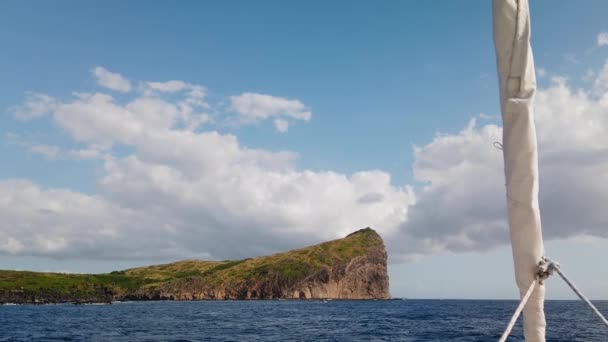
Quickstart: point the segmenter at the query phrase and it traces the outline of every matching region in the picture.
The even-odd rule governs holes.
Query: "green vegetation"
[[[276,280],[283,284],[294,283],[320,271],[344,264],[356,257],[364,254],[369,248],[381,245],[382,241],[373,229],[365,228],[343,238],[304,248],[262,257],[239,260],[211,261],[187,260],[166,264],[135,268],[103,274],[71,274],[16,271],[0,271],[0,301],[10,301],[10,295],[19,294],[27,298],[44,298],[48,301],[61,301],[92,298],[118,298],[129,295],[142,288],[155,287],[172,282],[196,279],[211,285],[228,284],[257,281]]]
[[[91,274],[93,275],[81,274],[45,273],[35,272],[7,271],[0,271],[0,290],[9,290],[18,289],[32,291],[43,289],[53,289],[57,292],[62,293],[71,293],[76,290],[79,291],[85,291],[96,286],[117,287],[128,289],[135,289],[145,284],[148,280],[146,279],[131,277],[121,274]]]

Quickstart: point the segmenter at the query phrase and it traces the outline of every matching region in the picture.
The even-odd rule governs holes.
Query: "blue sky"
[[[154,2],[56,2],[42,3],[10,1],[0,5],[0,109],[0,173],[1,191],[14,200],[1,209],[9,218],[0,231],[0,268],[104,272],[117,268],[189,257],[239,257],[281,250],[340,236],[344,233],[370,224],[382,233],[389,247],[393,295],[409,297],[515,297],[499,186],[483,183],[487,179],[500,181],[500,156],[490,148],[499,135],[497,87],[489,2],[391,2],[313,1],[286,4],[278,1],[184,2],[177,4]],[[600,43],[600,33],[608,31],[606,1],[588,1],[578,3],[539,1],[531,2],[534,47],[539,81],[539,137],[541,149],[559,156],[541,161],[541,171],[547,174],[543,219],[558,228],[545,231],[554,254],[563,253],[594,297],[608,298],[606,275],[600,275],[576,256],[582,254],[606,258],[607,218],[600,207],[606,167],[605,139],[595,135],[607,125],[602,99],[608,80],[604,75],[608,46]],[[189,133],[140,119],[160,103],[177,106],[193,99],[185,91],[205,89],[187,120],[205,120]],[[131,110],[130,103],[153,98],[159,101],[132,110],[134,125],[156,134],[152,138],[125,131],[120,109]],[[19,211],[29,200],[46,209],[60,207],[48,226],[38,212]],[[486,285],[471,281],[483,269],[498,262],[504,269]],[[40,99],[32,94],[49,96],[44,114],[19,118],[18,114]],[[567,215],[565,198],[575,195],[585,210],[577,232],[578,214]],[[576,157],[589,146],[598,154],[582,171],[574,168]],[[572,136],[553,129],[567,128],[568,105],[580,109]],[[454,269],[454,286],[449,288],[428,269]],[[175,92],[153,89],[149,82],[164,82],[180,80],[184,88]],[[134,234],[155,235],[159,238],[132,244],[133,251],[121,244]],[[104,75],[130,83],[129,92],[104,82]],[[74,92],[111,95],[111,100],[74,97]],[[228,147],[237,154],[225,161],[213,153]],[[180,197],[186,189],[211,195],[195,199]],[[157,152],[166,146],[181,146],[185,152]],[[161,217],[149,219],[150,211],[167,206]],[[77,150],[95,151],[96,157],[76,157]],[[9,194],[28,194],[27,188],[38,195],[17,200]],[[196,234],[198,244],[190,244],[179,235]],[[287,132],[278,131],[277,119],[289,124]],[[473,165],[470,173],[458,172],[466,161]],[[554,298],[567,297],[567,292],[558,286]],[[151,228],[146,219],[170,228]],[[221,241],[226,247],[217,250],[210,241]],[[576,181],[596,179],[594,185]],[[491,226],[486,234],[478,227]],[[250,149],[271,154],[261,156]]]

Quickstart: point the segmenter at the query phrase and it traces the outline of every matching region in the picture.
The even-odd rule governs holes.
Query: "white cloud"
[[[188,84],[182,81],[172,80],[165,82],[148,82],[146,83],[149,88],[155,90],[162,92],[171,93],[182,91],[188,87]]]
[[[169,102],[158,97],[141,96],[133,99],[125,104],[116,103],[115,99],[110,95],[99,93],[92,94],[76,93],[76,98],[72,101],[57,104],[52,114],[57,124],[68,132],[78,142],[94,143],[103,145],[122,144],[133,144],[135,139],[141,139],[148,135],[153,135],[161,131],[165,131],[179,126],[187,130],[193,130],[202,124],[210,120],[207,114],[196,112],[192,106],[183,103],[190,98],[173,102]]]
[[[480,115],[481,125],[474,119],[458,133],[437,135],[430,143],[415,148],[414,176],[421,184],[415,193],[409,186],[395,186],[386,172],[375,170],[347,174],[329,171],[319,172],[297,168],[297,154],[288,151],[274,152],[243,146],[235,136],[214,131],[195,131],[187,127],[187,119],[193,115],[182,106],[193,90],[184,89],[177,98],[168,99],[141,93],[121,102],[106,94],[79,94],[65,102],[48,97],[50,116],[56,124],[84,147],[64,152],[68,156],[103,160],[103,167],[94,196],[63,189],[45,189],[28,181],[8,180],[0,182],[0,253],[62,257],[117,258],[199,257],[212,258],[239,258],[273,252],[342,236],[358,227],[373,226],[383,234],[393,262],[417,255],[445,251],[483,250],[508,242],[501,152],[492,143],[501,140],[501,128],[488,116]],[[608,62],[587,89],[573,90],[564,78],[554,78],[550,86],[538,91],[536,116],[540,149],[541,201],[545,238],[556,239],[579,236],[608,237],[608,221],[603,204],[608,202],[608,115]],[[257,94],[233,99],[233,108],[256,120],[310,119],[310,112],[301,102]],[[121,154],[112,153],[114,145],[126,147]]]
[[[120,74],[111,72],[104,68],[97,65],[92,71],[99,85],[109,89],[121,92],[129,92],[131,89],[131,84],[129,80],[121,75]]]
[[[205,101],[206,95],[206,88],[202,86],[181,81],[175,80],[165,82],[145,82],[140,84],[140,90],[144,97],[158,98],[164,94],[171,94],[182,93],[182,99],[174,103],[179,110],[179,118],[182,122],[183,126],[186,130],[193,131],[197,129],[204,124],[211,122],[212,120],[209,114],[200,111],[210,109],[209,104]]]
[[[275,126],[280,133],[284,127],[287,132],[288,125],[287,118],[291,119],[309,121],[312,117],[312,113],[303,103],[298,100],[288,99],[264,94],[252,93],[244,93],[240,95],[230,97],[230,109],[238,114],[240,123],[253,123],[274,117],[283,119],[275,119]]]
[[[122,143],[127,143],[139,134],[144,133],[145,119],[151,119],[154,123],[149,126],[158,125],[162,119],[156,117],[155,113],[151,113],[142,118],[138,117],[125,106],[117,105],[111,96],[99,93],[93,94],[78,93],[75,101],[60,104],[53,113],[54,118],[57,124],[68,132],[76,141],[83,142],[110,144],[115,142]],[[175,116],[175,109],[164,116]],[[134,104],[135,109],[142,105]]]
[[[147,96],[154,96],[158,93],[165,93],[169,94],[185,92],[185,99],[180,102],[180,105],[187,105],[196,107],[209,108],[209,105],[204,100],[207,94],[206,88],[202,86],[181,81],[175,80],[163,82],[145,82],[140,85],[140,89],[143,94]]]
[[[120,258],[157,258],[159,253],[163,257],[180,258],[193,257],[224,258],[247,257],[339,237],[365,225],[373,225],[388,235],[404,220],[409,199],[407,189],[392,187],[388,174],[378,171],[363,172],[347,175],[331,172],[298,171],[290,168],[288,156],[241,148],[234,138],[213,133],[202,136],[187,133],[188,137],[171,137],[172,141],[191,148],[176,155],[179,147],[154,148],[163,145],[163,141],[149,142],[150,146],[138,156],[107,158],[103,176],[98,185],[100,195],[90,196],[61,189],[43,189],[27,181],[0,181],[0,212],[4,220],[0,224],[0,241],[11,238],[13,243],[0,252],[22,255],[45,255],[59,257]],[[362,201],[358,199],[373,197],[374,201]],[[198,151],[198,157],[189,151]]]
[[[412,196],[410,188],[393,186],[387,173],[374,170],[348,174],[302,170],[296,167],[297,154],[285,151],[273,152],[242,146],[235,136],[212,131],[196,132],[186,127],[182,103],[189,98],[204,98],[201,88],[184,89],[182,98],[165,99],[147,94],[120,101],[106,94],[77,93],[69,101],[57,101],[50,115],[56,124],[85,148],[62,152],[67,157],[99,159],[103,160],[103,171],[97,183],[98,193],[93,196],[62,189],[44,189],[28,181],[10,180],[0,184],[0,193],[7,195],[6,200],[0,199],[0,214],[12,213],[0,226],[0,240],[13,239],[1,252],[22,255],[46,255],[60,257],[157,258],[157,253],[171,257],[235,258],[262,254],[342,236],[358,228],[372,225],[387,235],[395,231],[405,219]],[[280,100],[281,114],[273,115],[279,121],[284,111],[293,117],[310,117],[299,112],[304,106],[293,100]],[[127,147],[128,154],[113,154],[113,145]]]
[[[120,255],[130,258],[138,258],[145,253],[146,248],[160,248],[158,253],[173,256],[167,241],[160,241],[165,237],[156,237],[146,232],[146,227],[151,227],[153,223],[152,218],[145,214],[122,208],[96,196],[90,196],[62,189],[43,189],[29,181],[21,180],[0,180],[0,215],[4,218],[0,223],[0,254],[54,256],[102,258],[116,258]]]
[[[288,131],[289,125],[288,121],[281,119],[275,119],[274,123],[275,125],[276,130],[281,133],[285,133]]]
[[[422,253],[444,250],[460,251],[486,249],[509,242],[504,195],[504,174],[502,168],[502,154],[492,146],[493,142],[501,140],[502,130],[499,126],[488,124],[480,126],[474,120],[458,134],[437,136],[430,144],[415,148],[414,174],[418,181],[425,182],[425,186],[416,192],[416,204],[409,209],[409,219],[402,227],[403,241],[408,241],[408,249]],[[539,90],[536,99],[536,117],[539,146],[539,158],[541,186],[540,200],[545,239],[556,239],[584,235],[608,238],[608,217],[602,207],[608,200],[608,137],[605,133],[608,128],[607,104],[608,78],[599,75],[591,90],[572,90],[564,78],[554,78],[550,87]],[[608,74],[608,62],[600,74]]]
[[[601,47],[602,46],[608,46],[608,32],[602,32],[598,34],[597,39],[597,45]]]
[[[542,68],[543,67],[538,67],[537,69],[536,67],[536,72],[539,78],[542,78],[546,76],[547,74],[546,69]]]
[[[53,98],[47,95],[38,93],[30,92],[26,94],[26,100],[22,105],[15,107],[11,109],[17,119],[25,121],[37,118],[47,114],[51,112],[57,104],[57,101]]]

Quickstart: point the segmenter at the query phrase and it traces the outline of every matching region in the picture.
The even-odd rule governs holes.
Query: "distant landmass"
[[[103,274],[72,274],[0,270],[0,303],[94,303],[130,300],[210,300],[235,299],[390,299],[387,269],[387,255],[383,241],[379,234],[371,228],[364,228],[343,238],[326,242],[320,244],[273,255],[239,260],[213,261],[189,260],[166,264],[136,268]]]

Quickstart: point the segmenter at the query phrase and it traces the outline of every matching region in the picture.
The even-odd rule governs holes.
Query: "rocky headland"
[[[186,260],[168,264],[148,266],[103,274],[71,274],[16,271],[0,271],[0,303],[95,303],[128,300],[212,300],[237,299],[390,299],[387,269],[387,255],[383,241],[379,234],[369,227],[357,231],[343,238],[299,249],[267,256],[238,260],[216,261]]]

